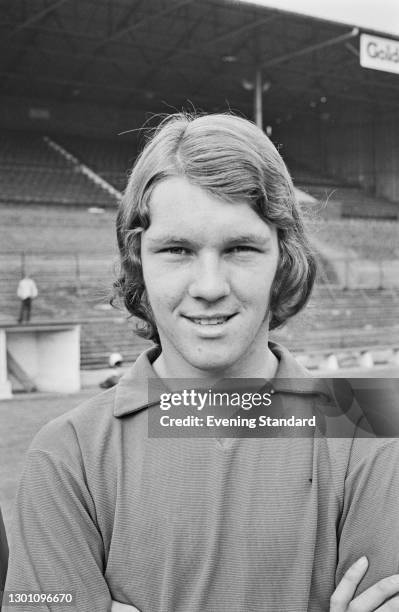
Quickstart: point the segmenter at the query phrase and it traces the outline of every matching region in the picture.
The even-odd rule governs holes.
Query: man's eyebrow
[[[152,237],[148,237],[148,243],[153,246],[157,246],[160,245],[173,243],[174,244],[185,244],[191,241],[191,237],[183,237],[178,235],[172,234],[163,234],[161,235]]]
[[[264,245],[270,241],[272,235],[266,236],[256,233],[251,232],[247,233],[242,233],[231,235],[224,237],[222,235],[222,242],[224,245],[239,244],[257,244]],[[158,236],[148,237],[148,242],[150,246],[161,246],[167,244],[181,245],[191,243],[196,244],[197,242],[192,236],[183,236],[176,234],[169,233],[167,234],[162,234]]]
[[[257,243],[264,244],[271,240],[271,235],[265,236],[260,234],[254,233],[242,233],[233,236],[229,236],[225,241],[227,243],[238,243],[242,244]]]

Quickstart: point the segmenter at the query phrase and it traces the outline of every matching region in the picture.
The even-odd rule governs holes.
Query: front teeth
[[[222,318],[204,319],[192,319],[194,323],[202,325],[216,325],[221,324],[227,321],[227,317],[220,317]]]

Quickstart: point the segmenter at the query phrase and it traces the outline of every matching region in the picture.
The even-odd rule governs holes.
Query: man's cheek
[[[154,283],[149,287],[147,289],[147,293],[150,304],[153,311],[156,312],[167,313],[174,309],[175,303],[173,292],[171,292],[170,286],[166,287],[163,287],[161,282],[157,283],[159,284]]]

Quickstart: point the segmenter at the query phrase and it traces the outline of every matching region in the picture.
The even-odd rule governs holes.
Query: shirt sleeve
[[[101,534],[96,524],[96,510],[83,474],[74,473],[71,467],[51,452],[34,449],[28,452],[26,463],[18,491],[13,524],[10,536],[10,554],[3,609],[10,612],[21,610],[36,612],[48,611],[61,612],[108,612],[111,608],[111,597],[104,576],[105,555]],[[8,592],[63,593],[73,593],[74,604],[47,603],[43,605],[6,605]]]
[[[351,564],[364,555],[368,556],[369,564],[368,571],[358,587],[357,595],[383,578],[399,572],[399,439],[370,439],[354,439],[345,485],[343,510],[338,531],[339,538],[336,580],[337,585]]]

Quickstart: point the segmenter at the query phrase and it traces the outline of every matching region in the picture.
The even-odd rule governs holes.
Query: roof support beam
[[[290,60],[294,58],[309,54],[321,49],[338,44],[352,38],[356,37],[359,33],[359,28],[353,28],[351,32],[338,36],[304,48],[299,50],[284,54],[276,58],[264,61],[261,65],[262,68],[275,66]]]

